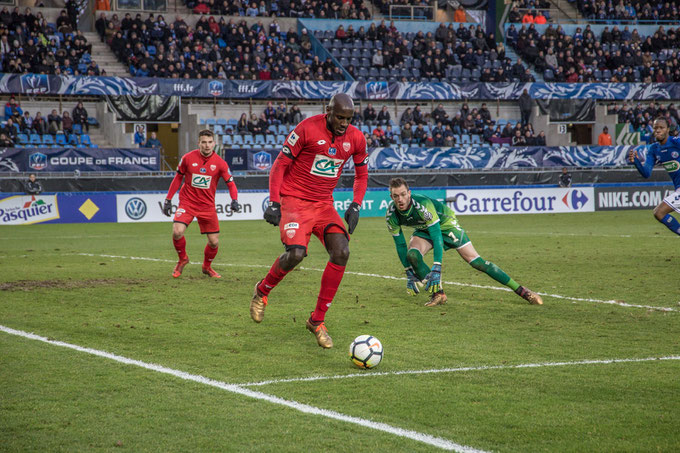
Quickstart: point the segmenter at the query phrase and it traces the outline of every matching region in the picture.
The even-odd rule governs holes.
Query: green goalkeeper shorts
[[[442,237],[444,246],[444,250],[457,249],[466,245],[471,242],[466,233],[463,229],[442,230]],[[431,243],[433,242],[428,231],[417,230],[413,232],[413,236],[424,239]]]

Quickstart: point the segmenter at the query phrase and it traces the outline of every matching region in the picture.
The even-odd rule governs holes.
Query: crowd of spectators
[[[520,23],[529,24],[533,23],[540,24],[544,24],[548,22],[550,17],[548,9],[552,6],[547,0],[523,0],[521,1],[515,1],[509,13],[508,18],[508,23]]]
[[[370,2],[360,2],[336,0],[313,0],[309,1],[281,0],[185,0],[186,5],[196,14],[207,14],[235,16],[259,17],[257,16],[308,18],[369,20],[371,16],[369,9]]]
[[[373,23],[369,27],[360,26],[356,31],[352,25],[338,27],[332,39],[323,32],[322,42],[340,61],[350,75],[355,79],[362,80],[379,77],[395,81],[444,81],[448,80],[463,81],[504,82],[519,81],[524,77],[531,76],[524,67],[520,73],[512,70],[512,62],[506,55],[504,45],[496,42],[494,34],[485,32],[481,25],[452,24],[441,23],[434,32],[401,33],[392,22],[388,25],[383,19],[379,24]]]
[[[79,132],[89,132],[89,126],[88,113],[82,102],[78,102],[71,111],[65,110],[60,115],[56,109],[52,109],[50,113],[45,116],[39,111],[34,115],[22,108],[19,101],[12,95],[4,107],[4,121],[0,129],[0,134],[4,135],[4,146],[10,146],[15,144],[19,134],[29,135],[34,134],[43,135],[48,134],[55,136],[60,132],[68,135]]]
[[[614,103],[607,106],[607,113],[616,115],[618,124],[628,124],[630,132],[639,132],[642,138],[651,137],[653,130],[653,120],[663,115],[668,121],[668,124],[677,129],[677,126],[680,122],[680,112],[673,103],[665,104],[653,101],[646,103],[639,102],[635,103],[626,101],[622,103]]]
[[[577,8],[586,19],[602,21],[617,21],[627,23],[632,23],[642,21],[652,22],[667,21],[673,21],[677,22],[680,18],[680,4],[679,0],[664,1],[608,0],[577,0]]]
[[[642,36],[636,28],[613,26],[606,26],[598,37],[588,24],[583,28],[577,27],[572,35],[567,35],[561,26],[548,25],[541,35],[533,25],[522,25],[518,31],[513,24],[507,30],[507,40],[527,62],[534,65],[537,72],[543,73],[547,82],[642,82],[647,83],[680,82],[680,29],[666,28],[662,25],[650,36]]]
[[[62,10],[56,24],[56,30],[48,23],[41,12],[33,14],[30,8],[26,8],[22,14],[17,6],[10,12],[6,6],[0,10],[0,71],[8,73],[32,73],[66,75],[103,75],[97,63],[91,59],[91,48],[82,32],[76,29],[76,24],[66,11]]]
[[[284,32],[276,20],[265,26],[261,20],[249,27],[245,21],[202,16],[194,26],[190,26],[179,16],[172,22],[166,22],[163,16],[151,14],[144,20],[139,13],[133,18],[128,12],[121,21],[115,13],[110,19],[103,14],[96,22],[95,26],[100,35],[110,46],[119,59],[127,65],[132,75],[171,78],[213,78],[251,80],[344,80],[343,72],[329,58],[322,62],[313,56],[310,36],[305,28],[299,34],[292,28]]]
[[[402,113],[398,122],[393,119],[388,107],[383,105],[378,111],[370,102],[363,109],[356,107],[352,124],[363,129],[369,147],[383,147],[399,144],[426,147],[448,147],[471,143],[482,144],[507,144],[513,146],[545,146],[546,138],[543,131],[536,134],[531,124],[505,122],[502,126],[493,119],[485,102],[478,107],[471,108],[466,102],[451,116],[440,104],[430,112],[424,112],[419,105],[406,108]]]

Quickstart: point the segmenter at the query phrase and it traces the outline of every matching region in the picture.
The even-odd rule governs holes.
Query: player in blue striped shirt
[[[675,191],[666,197],[654,210],[655,218],[676,234],[680,236],[680,221],[670,214],[674,211],[680,214],[680,137],[669,136],[669,121],[664,117],[659,117],[653,123],[653,133],[657,142],[649,146],[642,162],[636,151],[631,149],[628,155],[629,162],[634,164],[644,178],[649,178],[656,163],[660,163],[668,173],[673,182]]]

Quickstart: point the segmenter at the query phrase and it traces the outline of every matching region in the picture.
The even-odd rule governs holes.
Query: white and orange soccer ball
[[[360,335],[350,344],[349,353],[350,358],[355,365],[361,368],[374,368],[379,365],[383,357],[383,347],[381,343],[376,337],[369,335]]]

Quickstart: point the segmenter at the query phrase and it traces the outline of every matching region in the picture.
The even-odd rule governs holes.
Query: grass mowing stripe
[[[675,312],[679,310],[677,308],[653,306],[638,304],[630,304],[625,302],[614,300],[604,300],[588,298],[581,298],[541,292],[536,292],[543,296],[572,301],[577,302],[588,302],[634,308],[639,308],[667,312]],[[75,255],[84,256],[125,259],[172,263],[176,262],[172,260],[143,257],[126,256],[102,254],[79,253]],[[450,281],[444,281],[443,283],[457,286],[511,292],[512,290],[506,287],[501,287],[466,283]],[[397,277],[370,273],[366,273],[350,271],[345,271],[345,274],[393,280],[403,280],[403,277]],[[269,268],[272,266],[266,265],[257,265],[226,263],[213,263],[213,266],[242,267],[257,268]],[[320,272],[325,270],[300,266],[299,269]],[[202,262],[192,262],[189,264],[202,264]]]
[[[601,364],[634,363],[656,361],[680,360],[680,356],[663,356],[661,357],[635,358],[621,359],[598,359],[574,361],[533,363],[512,365],[499,365],[477,366],[435,369],[413,370],[408,370],[388,372],[370,372],[328,376],[314,376],[299,378],[279,379],[237,384],[240,386],[246,387],[251,386],[261,386],[280,383],[301,382],[327,380],[355,378],[361,378],[381,376],[414,375],[474,371],[500,370],[515,369],[588,365]]]
[[[0,331],[13,335],[50,344],[56,346],[63,347],[119,362],[128,365],[133,365],[149,370],[170,375],[184,380],[191,381],[228,391],[240,395],[288,407],[307,414],[318,415],[329,418],[392,434],[434,446],[441,449],[463,453],[485,453],[484,451],[455,443],[449,440],[414,431],[403,429],[386,424],[347,415],[332,411],[319,408],[305,404],[250,390],[234,384],[230,384],[158,365],[139,361],[103,351],[54,340],[34,334],[14,329],[0,325]]]

